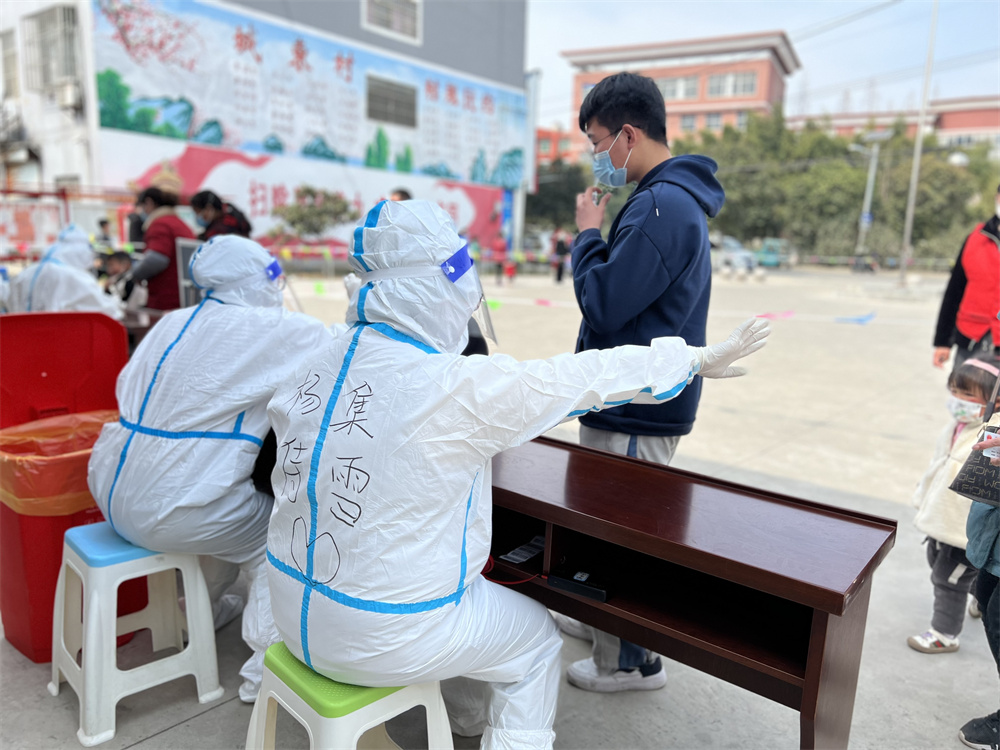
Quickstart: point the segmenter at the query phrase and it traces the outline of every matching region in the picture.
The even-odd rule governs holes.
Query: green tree
[[[275,208],[271,214],[281,219],[298,238],[320,237],[328,228],[358,219],[358,214],[341,193],[324,191],[308,185],[302,185],[295,189],[295,199],[293,203]]]

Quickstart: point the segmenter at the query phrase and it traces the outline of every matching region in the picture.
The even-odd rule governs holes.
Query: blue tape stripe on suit
[[[373,287],[373,282],[369,282],[360,289],[357,310],[358,319],[360,323],[365,324],[369,323],[365,317],[364,310],[364,305],[369,292]]]
[[[313,580],[314,552],[314,544],[317,536],[318,514],[318,502],[316,496],[316,484],[321,456],[331,419],[361,334],[365,328],[359,327],[356,331],[345,355],[344,361],[326,407],[310,463],[310,471],[307,486],[307,494],[310,506],[310,517],[311,523],[307,548],[307,569],[305,574],[307,580]],[[303,654],[306,664],[312,668],[308,645],[308,614],[310,594],[310,587],[307,586],[303,599],[300,626]]]
[[[468,521],[475,485],[479,472],[477,472],[468,498],[463,529],[459,580],[457,589],[455,595],[455,602],[456,606],[460,602],[462,593],[464,590],[464,584],[467,571],[467,552],[466,548],[467,538]]]
[[[134,433],[170,439],[197,439],[201,438],[227,440],[241,440],[253,443],[259,447],[263,445],[262,440],[251,434],[235,432],[189,431],[171,431],[152,428],[129,422],[120,416],[119,423]]]
[[[602,407],[595,406],[589,409],[573,410],[566,417],[576,417],[587,413],[600,411],[602,408],[618,406],[630,403],[635,399],[620,400],[622,401],[604,402]],[[674,397],[682,391],[687,385],[687,379],[685,381],[668,390],[659,394],[655,394],[654,398],[661,401],[669,399]],[[652,393],[651,388],[647,387],[642,389],[639,393]],[[695,374],[695,370],[690,370],[688,376],[688,380]]]
[[[359,262],[364,270],[369,271],[371,270],[363,257],[363,239],[364,229],[376,227],[377,222],[383,205],[386,201],[383,200],[376,204],[368,213],[364,225],[355,229],[354,236],[354,250],[353,255]]]
[[[64,265],[52,256],[56,249],[51,247],[39,262],[31,281],[29,287],[28,297],[26,305],[26,311],[32,311],[33,297],[34,288],[40,273],[45,265],[49,263],[57,265]]]
[[[452,603],[457,603],[466,590],[462,588],[448,596],[426,601],[409,603],[392,603],[367,600],[347,595],[333,589],[326,585],[313,582],[298,570],[277,559],[268,549],[267,558],[274,568],[305,586],[304,602],[312,590],[328,599],[344,606],[364,611],[389,614],[416,614],[435,610]],[[303,653],[305,656],[306,650],[303,645]]]
[[[359,323],[358,326],[371,328],[376,331],[389,338],[405,343],[409,344],[427,353],[434,354],[439,353],[438,351],[418,340],[396,330],[387,324],[383,323]]]
[[[161,368],[166,358],[185,333],[193,320],[203,308],[209,297],[205,297],[196,307],[178,335],[168,346],[161,357],[157,365],[144,397],[135,426],[140,426],[153,388]],[[128,450],[136,433],[134,429],[123,448],[108,496],[107,509],[108,520],[113,529],[115,528],[112,513],[112,506],[113,494],[127,457]]]

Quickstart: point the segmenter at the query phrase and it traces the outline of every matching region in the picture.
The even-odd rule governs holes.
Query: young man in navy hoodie
[[[576,350],[606,349],[629,344],[648,346],[654,337],[678,336],[693,344],[704,346],[711,280],[707,217],[714,217],[724,204],[724,191],[714,175],[717,165],[712,159],[697,155],[672,157],[666,138],[666,115],[663,97],[652,79],[630,73],[620,73],[601,80],[588,94],[579,112],[579,125],[594,146],[594,178],[608,187],[623,187],[631,181],[639,184],[612,224],[606,243],[600,233],[610,192],[595,205],[593,187],[577,197],[576,218],[579,234],[571,250],[575,292],[583,317]],[[678,397],[663,405],[626,405],[581,416],[580,443],[663,464],[670,462],[680,437],[691,432],[700,395],[701,377],[697,377]],[[584,689],[603,692],[662,688],[667,680],[659,656],[641,647],[559,616],[560,627],[571,634],[594,638],[593,658],[573,663],[566,674],[570,683]]]

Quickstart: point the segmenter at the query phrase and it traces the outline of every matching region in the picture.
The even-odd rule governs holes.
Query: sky
[[[919,106],[932,17],[932,0],[867,0],[863,2],[837,0],[528,0],[526,68],[542,70],[537,126],[576,127],[571,102],[573,70],[560,53],[567,50],[722,36],[777,30],[786,31],[803,67],[787,79],[785,114],[914,110]],[[941,0],[939,5],[930,99],[1000,95],[1000,3],[995,0]],[[873,11],[851,22],[844,18],[868,9]],[[824,30],[828,23],[844,20],[843,24]]]

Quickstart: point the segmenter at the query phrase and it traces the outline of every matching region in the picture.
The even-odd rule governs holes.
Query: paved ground
[[[908,649],[905,638],[928,625],[932,592],[919,534],[912,526],[908,496],[929,460],[935,437],[945,422],[945,373],[930,367],[930,338],[945,277],[911,278],[910,290],[899,290],[896,277],[800,270],[769,274],[764,281],[715,278],[709,325],[709,340],[719,340],[750,314],[775,315],[772,343],[751,361],[752,374],[740,380],[707,382],[694,432],[681,441],[675,465],[750,485],[898,519],[897,545],[875,576],[851,740],[852,749],[961,748],[956,729],[967,720],[998,708],[998,680],[979,621],[967,619],[960,652],[933,657]],[[665,690],[644,694],[594,695],[563,684],[556,724],[556,748],[796,748],[798,714],[680,664],[667,662],[669,680]],[[236,622],[219,632],[219,664],[226,695],[215,704],[198,705],[190,677],[119,702],[117,735],[105,748],[242,748],[250,712],[236,697],[238,667],[247,654]],[[68,687],[56,699],[47,695],[48,665],[33,665],[5,642],[0,645],[0,748],[76,748],[78,700]],[[572,348],[579,319],[571,288],[541,277],[519,277],[514,287],[487,288],[503,350],[519,358],[546,357]],[[305,310],[328,322],[342,319],[347,300],[337,280],[297,279],[293,286]],[[427,747],[416,717],[406,716],[391,725],[390,731],[403,747]],[[306,735],[288,719],[279,723],[279,747],[307,747]],[[562,655],[565,663],[587,656],[588,644],[568,638]],[[135,662],[148,644],[142,636],[119,652],[124,663]],[[558,438],[576,440],[574,423],[552,430]],[[476,747],[478,742],[459,739],[456,747]],[[739,617],[741,613],[719,610],[719,617]]]

